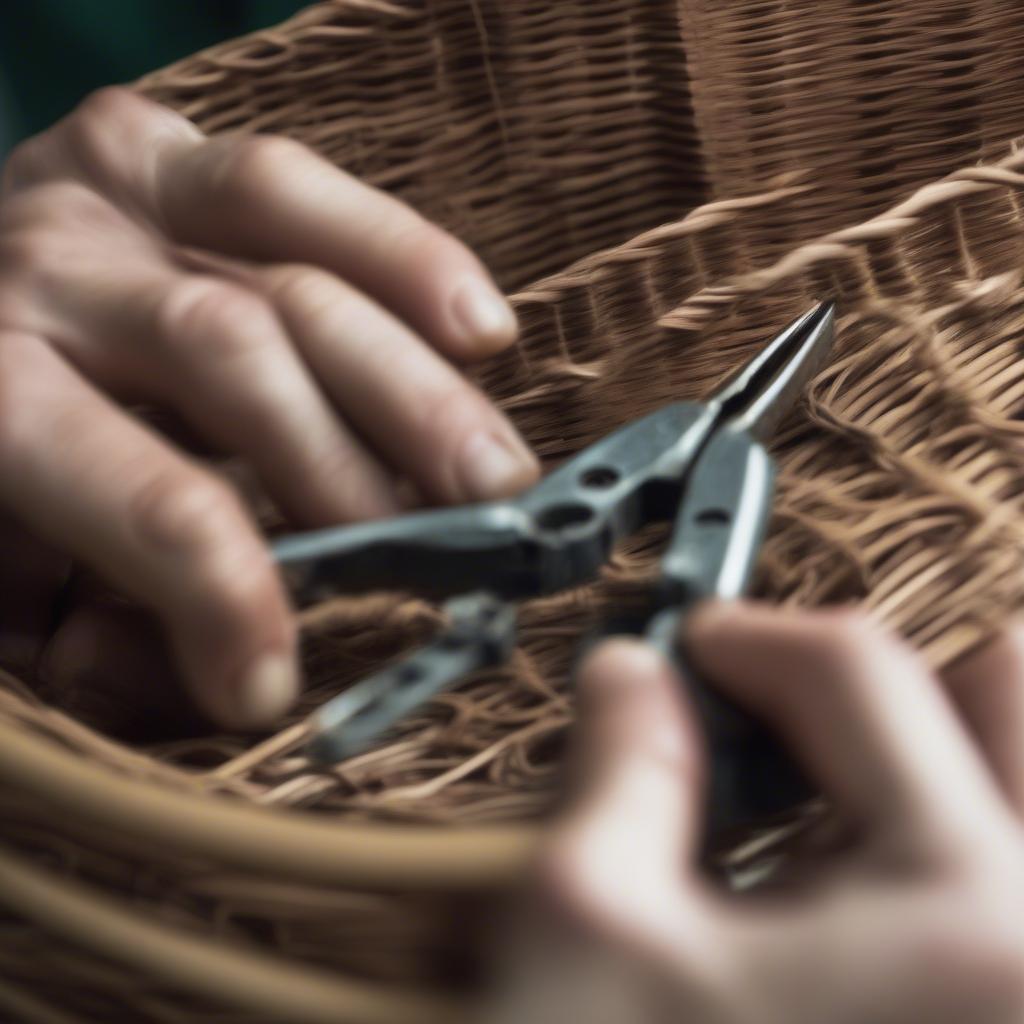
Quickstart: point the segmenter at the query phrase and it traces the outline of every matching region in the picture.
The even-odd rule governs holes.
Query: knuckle
[[[72,112],[71,118],[83,129],[109,131],[110,123],[134,116],[148,108],[149,102],[122,86],[107,86],[94,91],[85,97]]]
[[[352,312],[357,303],[357,293],[325,271],[315,267],[297,264],[284,266],[273,271],[270,276],[270,289],[274,298],[282,307],[296,311],[306,322],[315,325],[325,320],[329,316],[333,318],[343,317]]]
[[[186,356],[207,360],[212,357],[229,358],[246,355],[261,343],[266,334],[253,328],[269,315],[266,305],[256,294],[228,282],[198,276],[183,278],[175,282],[159,297],[155,315],[157,336],[172,350]]]
[[[226,208],[250,211],[253,205],[263,200],[268,189],[279,183],[288,181],[296,158],[307,152],[302,144],[283,136],[271,135],[250,135],[235,139],[220,147],[221,151],[211,170],[211,190],[215,198],[225,204]]]
[[[87,166],[103,166],[126,126],[133,126],[156,109],[154,104],[123,87],[109,86],[98,90],[88,95],[71,113],[64,124],[73,150],[85,158]]]
[[[141,99],[122,87],[112,86],[91,93],[79,104],[58,128],[63,131],[71,152],[81,161],[80,165],[89,170],[103,169],[110,161],[111,152],[121,134],[121,126],[137,116]]]
[[[238,498],[228,486],[214,477],[197,472],[167,470],[153,477],[137,492],[131,511],[135,533],[147,544],[165,551],[180,561],[183,571],[198,581],[204,594],[212,598],[220,607],[241,612],[264,605],[275,586],[269,557],[259,543]]]
[[[135,498],[133,512],[139,530],[146,538],[171,547],[193,550],[203,548],[219,534],[217,527],[227,510],[228,500],[223,488],[213,480],[203,475],[169,471],[164,471],[147,481]]]
[[[106,188],[119,191],[137,188],[151,161],[152,153],[166,135],[190,133],[189,123],[177,113],[124,87],[112,86],[91,93],[56,129],[74,167],[88,178],[103,183]]]
[[[164,470],[151,478],[141,487],[133,502],[132,515],[138,533],[149,541],[189,555],[204,553],[230,532],[238,517],[235,500],[226,487],[205,474],[191,473],[186,470]]]
[[[5,168],[3,188],[16,190],[48,178],[63,178],[69,173],[109,179],[111,170],[128,154],[139,153],[140,145],[126,145],[126,134],[137,136],[136,143],[144,141],[148,128],[160,124],[188,124],[181,116],[123,87],[111,86],[91,93],[69,114],[48,130],[23,143],[10,157]]]

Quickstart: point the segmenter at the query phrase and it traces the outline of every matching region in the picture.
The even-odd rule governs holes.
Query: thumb
[[[579,718],[572,759],[576,804],[582,814],[617,820],[649,820],[646,832],[657,823],[667,849],[683,853],[691,837],[701,763],[698,739],[685,701],[683,685],[675,670],[658,650],[642,642],[623,638],[605,642],[587,656],[578,672]]]
[[[579,674],[580,717],[573,754],[574,790],[570,809],[554,832],[546,863],[548,892],[575,916],[620,935],[624,925],[649,934],[673,902],[689,862],[693,863],[699,800],[700,757],[696,737],[683,700],[681,683],[670,665],[652,648],[637,641],[618,639],[605,643],[586,659]]]

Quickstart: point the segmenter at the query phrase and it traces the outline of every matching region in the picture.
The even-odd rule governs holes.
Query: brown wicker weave
[[[515,295],[524,335],[516,350],[482,368],[481,381],[551,465],[614,426],[668,400],[702,395],[778,325],[827,294],[842,302],[837,354],[775,446],[782,470],[775,522],[761,562],[760,593],[801,604],[861,600],[943,665],[978,641],[1024,599],[1024,362],[1024,159],[1010,145],[1024,125],[1024,10],[1008,2],[881,0],[869,4],[613,0],[555,3],[337,1],[313,7],[279,29],[228,44],[149,77],[140,87],[212,130],[279,130],[309,142],[360,175],[403,196],[474,244]],[[304,609],[311,689],[287,729],[263,741],[225,735],[134,750],[42,703],[27,684],[6,677],[0,690],[0,902],[7,913],[0,950],[0,1009],[23,1021],[422,1021],[459,1019],[458,995],[473,981],[482,890],[500,892],[522,874],[538,819],[556,796],[559,741],[572,714],[565,669],[579,632],[642,585],[660,537],[653,533],[619,553],[599,585],[528,604],[514,662],[437,701],[386,746],[322,773],[301,758],[302,712],[437,624],[432,606],[382,596]]]

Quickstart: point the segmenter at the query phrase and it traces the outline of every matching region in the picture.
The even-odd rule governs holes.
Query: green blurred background
[[[309,3],[301,0],[0,0],[0,159],[17,140],[40,131],[62,116],[89,92],[104,85],[131,81],[143,74],[217,42],[284,20]]]

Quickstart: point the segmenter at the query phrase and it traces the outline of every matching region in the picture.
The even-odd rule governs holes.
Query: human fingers
[[[381,456],[435,501],[462,503],[513,495],[537,479],[539,464],[506,418],[488,402],[483,394],[386,310],[334,276],[309,266],[282,266],[261,274],[267,291],[300,351],[337,407]]]
[[[1024,816],[1024,624],[1017,622],[1005,629],[992,641],[943,672],[943,679],[947,690],[975,738],[1008,799],[1019,815]]]
[[[155,610],[168,631],[182,672],[200,706],[224,724],[246,726],[263,725],[280,713],[294,697],[298,685],[294,628],[284,593],[266,547],[229,487],[185,459],[91,388],[41,339],[11,332],[0,336],[0,501],[23,522],[31,522],[39,537],[81,559],[118,587]]]
[[[31,305],[33,331],[56,339],[77,366],[111,392],[144,386],[160,388],[160,397],[205,424],[204,433],[224,436],[254,456],[279,500],[302,522],[359,518],[395,511],[399,504],[381,467],[339,421],[355,421],[356,432],[437,501],[475,501],[513,494],[537,478],[537,463],[506,418],[407,325],[349,283],[318,267],[282,266],[262,271],[204,253],[207,273],[188,272],[170,262],[166,240],[147,238],[126,207],[116,207],[79,183],[55,182],[16,194],[5,203],[6,242],[17,288],[12,308],[24,307],[27,293],[43,297]],[[317,383],[331,393],[336,410],[314,389]],[[173,250],[176,263],[199,256]]]
[[[701,754],[681,696],[681,684],[669,664],[653,649],[636,641],[616,640],[606,643],[588,657],[579,673],[580,713],[574,748],[574,793],[569,810],[556,827],[542,862],[547,893],[552,902],[601,936],[664,952],[691,946],[702,914],[701,896],[692,875],[700,798]]]
[[[391,515],[401,508],[389,473],[333,408],[293,344],[269,299],[239,283],[208,275],[185,273],[156,256],[131,264],[87,268],[61,284],[65,338],[75,332],[77,361],[98,381],[117,380],[119,385],[177,412],[203,439],[230,453],[242,456],[254,469],[278,505],[296,524],[312,526]]]
[[[96,600],[85,600],[72,609],[49,638],[39,662],[38,674],[41,690],[48,702],[108,735],[125,736],[134,742],[162,740],[194,731],[202,725],[193,704],[185,700],[165,637],[155,616],[140,607],[123,601]]]
[[[686,638],[694,660],[711,679],[738,702],[775,724],[827,791],[860,822],[938,850],[969,842],[972,826],[992,815],[997,799],[982,762],[935,679],[913,652],[863,616],[849,612],[802,613],[749,604],[708,604],[693,615]]]
[[[178,114],[122,89],[106,89],[94,94],[35,145],[20,151],[8,176],[13,183],[47,173],[54,164],[75,167],[122,206],[135,209],[179,242],[254,259],[316,264],[340,276],[395,311],[425,338],[453,357],[471,360],[510,345],[517,331],[514,314],[478,259],[462,243],[394,198],[355,179],[296,142],[278,137],[228,135],[209,139]]]

